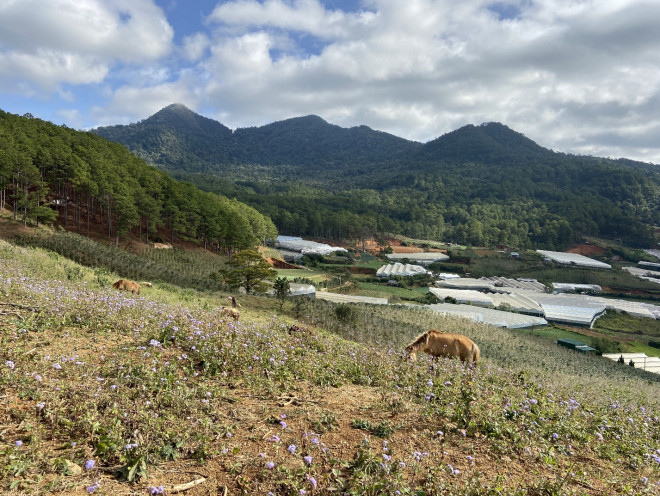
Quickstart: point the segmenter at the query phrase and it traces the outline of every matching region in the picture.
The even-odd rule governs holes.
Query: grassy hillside
[[[281,313],[276,301],[266,298],[241,296],[241,319],[229,321],[218,312],[227,294],[157,283],[139,296],[111,289],[110,283],[126,274],[87,268],[42,248],[19,247],[0,240],[0,388],[0,491],[9,494],[113,494],[176,493],[189,486],[185,494],[450,494],[656,494],[660,488],[660,384],[656,375],[548,345],[544,340],[405,307],[336,306],[322,301],[288,302]],[[403,359],[401,349],[415,334],[431,328],[460,332],[480,343],[483,359],[473,371],[452,360],[433,363],[423,355],[415,365]]]

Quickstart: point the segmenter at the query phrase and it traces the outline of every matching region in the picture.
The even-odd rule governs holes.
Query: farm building
[[[540,316],[544,315],[543,309],[534,299],[527,296],[513,293],[484,293],[474,290],[466,290],[446,288],[429,288],[429,291],[437,297],[442,302],[448,297],[455,299],[459,303],[469,304],[483,307],[500,309],[505,308],[510,311],[520,312],[533,315]]]
[[[611,265],[593,259],[579,254],[541,250],[537,250],[537,253],[541,254],[544,258],[544,259],[565,265],[573,265],[594,268],[611,269]]]
[[[585,284],[563,283],[557,283],[553,282],[552,285],[553,291],[556,293],[579,292],[600,293],[602,290],[601,286],[593,284]]]
[[[444,302],[446,298],[450,298],[455,299],[458,303],[471,304],[486,307],[494,307],[493,301],[490,295],[474,290],[460,290],[444,288],[429,288],[429,292],[436,296],[440,302]]]
[[[547,288],[544,284],[539,282],[535,279],[520,278],[516,279],[494,276],[495,277],[481,278],[482,280],[489,281],[494,287],[522,289],[539,292],[545,292]]]
[[[440,314],[469,319],[473,321],[506,328],[523,328],[547,325],[547,321],[544,318],[522,314],[497,310],[470,305],[439,303],[440,304],[426,305],[424,307]]]
[[[388,278],[395,276],[410,276],[426,274],[427,270],[420,266],[408,264],[395,263],[393,264],[385,265],[379,268],[376,273],[377,277],[383,278],[387,277]]]
[[[443,253],[437,252],[422,252],[418,253],[398,253],[388,254],[387,258],[392,261],[399,262],[403,260],[407,260],[412,263],[418,264],[423,266],[427,266],[435,262],[443,261],[447,261],[450,257]]]
[[[559,339],[555,342],[559,345],[579,352],[586,353],[596,353],[597,351],[596,349],[589,346],[584,343],[572,339],[562,338],[564,339]]]
[[[465,278],[453,278],[455,279],[438,280],[433,283],[436,287],[461,290],[466,290],[489,291],[493,292],[497,290],[493,282],[485,279]]]
[[[289,297],[307,296],[306,297],[314,298],[316,294],[316,289],[312,284],[289,283],[290,291]],[[275,296],[275,290],[271,288],[265,293],[270,296]]]
[[[660,374],[660,358],[656,357],[649,357],[643,353],[617,353],[609,354],[610,353],[601,355],[605,358],[615,361],[619,361],[621,356],[623,358],[624,364],[628,365],[631,359],[634,363],[635,368],[641,369],[646,371]]]
[[[660,259],[660,250],[654,249],[645,249],[644,251],[648,254],[649,254],[655,257],[656,258]]]
[[[316,298],[337,303],[362,303],[382,305],[387,305],[389,301],[385,298],[379,298],[362,296],[338,294],[325,291],[318,291],[316,294]]]
[[[647,280],[653,282],[660,283],[660,272],[652,270],[646,268],[632,267],[623,267],[623,270],[625,270],[631,274],[640,278],[640,279]]]
[[[316,293],[316,289],[314,285],[308,284],[290,283],[290,296],[306,296],[314,298]]]
[[[310,254],[325,255],[338,251],[348,252],[345,248],[339,247],[333,247],[327,244],[304,240],[300,237],[284,236],[279,235],[275,241],[275,247],[294,252],[302,253],[304,255]]]

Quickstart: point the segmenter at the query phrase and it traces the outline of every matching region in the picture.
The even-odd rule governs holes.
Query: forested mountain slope
[[[159,232],[167,231],[167,240],[188,240],[215,250],[229,252],[256,246],[266,238],[276,235],[276,230],[271,220],[251,207],[232,199],[202,191],[191,184],[177,181],[132,154],[124,147],[91,133],[77,131],[27,116],[22,117],[0,111],[0,207],[13,210],[15,218],[21,218],[25,222],[53,222],[60,215],[66,227],[89,234],[90,224],[105,224],[108,239],[117,243],[120,237],[130,231],[147,241],[153,241]]]
[[[345,129],[329,124],[314,115],[291,119],[256,128],[239,129],[234,132],[179,105],[172,105],[138,124],[98,129],[94,132],[119,142],[177,177],[188,179],[204,189],[239,199],[270,215],[281,232],[335,238],[358,238],[386,232],[479,245],[506,244],[520,248],[532,247],[559,248],[569,245],[582,234],[621,239],[638,247],[653,244],[653,225],[660,223],[658,208],[660,168],[652,164],[572,155],[554,152],[499,123],[468,125],[422,145],[363,127]]]

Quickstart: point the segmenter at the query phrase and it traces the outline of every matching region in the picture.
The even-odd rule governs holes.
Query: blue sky
[[[630,158],[660,164],[660,1],[654,0],[239,0],[1,0],[0,5],[0,110],[31,115],[77,129],[141,121],[171,103],[180,103],[231,128],[262,125],[292,117],[314,114],[343,127],[363,125],[423,143],[464,125],[499,121],[548,148],[568,153]]]

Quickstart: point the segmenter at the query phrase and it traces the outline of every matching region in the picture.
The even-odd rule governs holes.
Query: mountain
[[[420,144],[363,126],[348,129],[333,125],[314,115],[293,118],[259,127],[241,128],[233,132],[224,125],[199,115],[180,104],[172,104],[139,123],[97,128],[93,132],[107,139],[123,144],[147,162],[171,171],[203,172],[224,170],[227,165],[256,164],[271,166],[285,165],[318,167],[330,164],[359,164],[402,158],[418,149]]]
[[[556,249],[567,247],[582,235],[620,239],[635,246],[648,247],[654,243],[654,225],[660,225],[660,168],[652,164],[566,154],[549,150],[502,124],[493,122],[463,127],[424,144],[407,140],[363,126],[342,128],[313,115],[288,119],[263,126],[231,130],[219,123],[203,117],[180,105],[173,105],[136,124],[97,129],[95,133],[118,142],[152,164],[207,191],[238,199],[271,218],[281,233],[353,240],[383,233],[399,233],[415,238],[443,240],[479,246],[505,244],[522,249],[529,247]]]
[[[468,125],[440,137],[424,145],[417,154],[418,158],[441,160],[458,163],[473,162],[496,164],[533,160],[552,157],[554,152],[540,146],[533,141],[503,125],[495,122],[490,122],[478,126]]]
[[[232,161],[233,141],[233,133],[229,128],[217,122],[194,113],[182,104],[172,104],[145,120],[138,123],[127,125],[118,125],[98,128],[92,132],[109,140],[123,144],[130,150],[148,163],[161,165],[166,169],[176,169],[187,170],[191,167],[197,167],[201,170],[206,170],[204,164],[218,162],[228,162]]]

